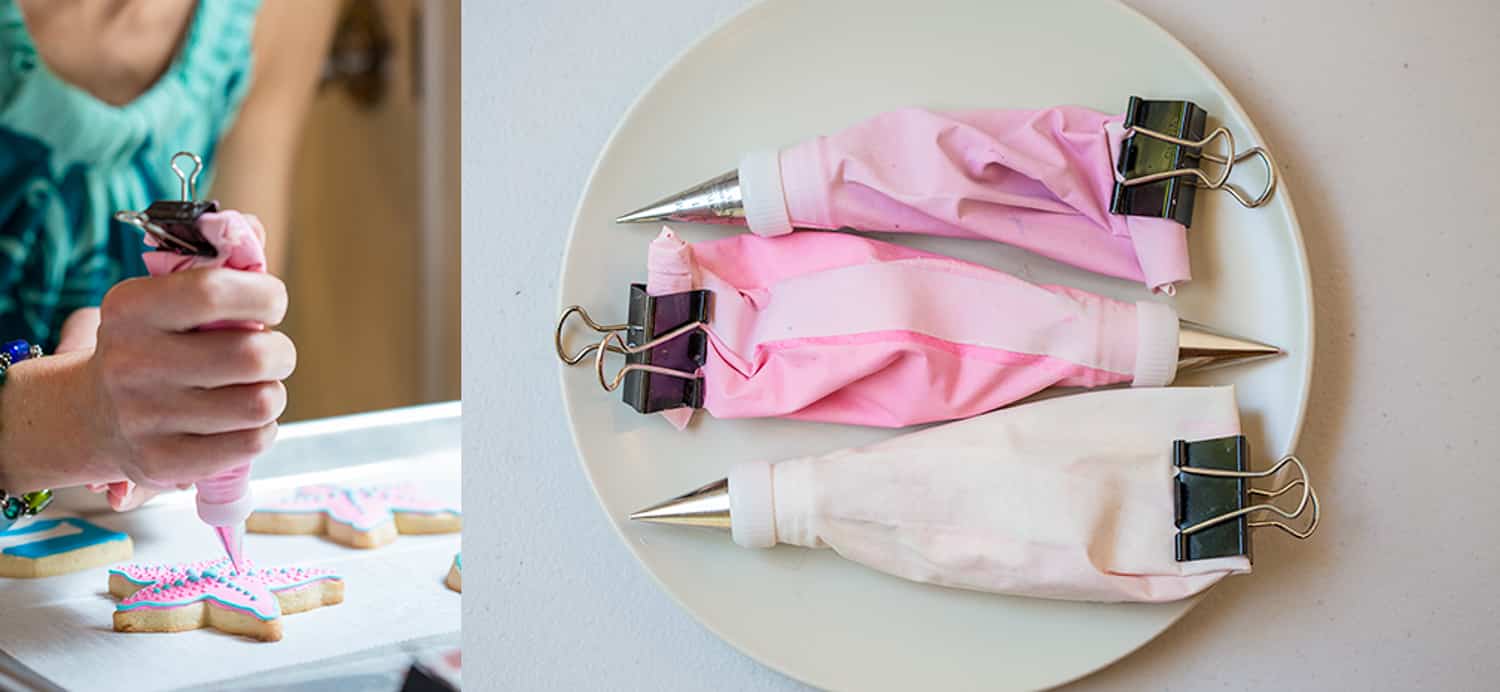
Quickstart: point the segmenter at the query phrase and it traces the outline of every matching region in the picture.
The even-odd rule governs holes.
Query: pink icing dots
[[[139,608],[156,609],[177,607],[205,600],[220,606],[249,612],[264,620],[274,619],[281,614],[275,592],[301,587],[320,581],[341,579],[330,570],[292,567],[258,569],[250,566],[243,572],[236,572],[227,559],[221,559],[174,565],[126,565],[110,571],[138,584],[147,585],[119,603],[116,610],[126,611]]]
[[[299,487],[290,499],[257,509],[258,512],[275,512],[298,513],[323,512],[332,520],[366,531],[392,521],[395,513],[419,513],[424,514],[459,513],[452,508],[423,495],[410,484],[363,487],[344,487],[326,484]]]

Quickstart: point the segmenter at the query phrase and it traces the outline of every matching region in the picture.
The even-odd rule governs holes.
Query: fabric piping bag
[[[729,528],[736,544],[757,549],[782,544],[833,550],[848,559],[903,579],[977,591],[1053,599],[1105,602],[1165,602],[1191,597],[1229,575],[1251,571],[1249,552],[1182,561],[1173,550],[1179,531],[1174,494],[1174,442],[1228,438],[1242,434],[1232,386],[1110,390],[1036,402],[901,436],[869,446],[772,463],[760,461],[734,465],[727,479],[630,515],[632,519],[658,523]],[[1317,500],[1304,473],[1283,488],[1302,491],[1302,502],[1283,517],[1311,519],[1304,530],[1285,529],[1303,539],[1317,526]]]
[[[993,269],[860,236],[812,231],[773,238],[745,234],[690,245],[665,228],[649,250],[647,292],[656,295],[700,288],[713,292],[712,320],[706,329],[710,346],[701,373],[705,381],[704,408],[717,418],[775,417],[888,427],[896,427],[969,417],[1009,404],[1052,386],[1089,387],[1116,384],[1162,386],[1174,379],[1178,353],[1178,318],[1172,307],[1148,301],[1129,304],[1068,287],[1033,285]],[[685,425],[692,409],[675,409],[666,415],[678,428]]]
[[[1116,162],[1126,135],[1123,115],[1102,113],[1073,105],[1034,110],[991,109],[942,112],[909,108],[879,114],[833,135],[817,137],[780,151],[759,151],[744,156],[737,170],[740,214],[707,222],[744,223],[756,234],[775,237],[800,229],[855,229],[995,240],[1100,274],[1142,282],[1154,291],[1171,294],[1176,284],[1190,279],[1186,227],[1172,219],[1111,214]],[[670,205],[665,200],[617,219],[623,222],[673,219],[660,211]]]

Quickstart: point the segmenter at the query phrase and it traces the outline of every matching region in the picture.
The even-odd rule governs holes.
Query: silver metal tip
[[[726,529],[731,527],[731,518],[727,479],[722,479],[684,494],[636,511],[629,515],[631,520],[665,524],[699,526]]]
[[[1278,347],[1234,335],[1187,320],[1180,320],[1178,366],[1178,372],[1210,369],[1230,365],[1252,362],[1284,355],[1285,351]]]
[[[745,221],[744,204],[737,171],[730,171],[675,194],[615,218],[616,223],[641,223],[674,221],[692,223],[743,225]]]
[[[675,209],[675,205],[667,205],[653,204],[615,218],[615,223],[634,223],[663,222],[672,220],[672,214]]]

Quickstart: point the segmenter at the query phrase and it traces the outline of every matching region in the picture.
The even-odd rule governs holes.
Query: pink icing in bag
[[[145,253],[142,257],[151,275],[163,275],[191,269],[217,267],[262,273],[266,271],[265,230],[256,216],[230,211],[203,213],[196,221],[197,230],[218,253],[214,256],[187,255],[161,250]],[[235,565],[240,565],[239,545],[243,522],[252,509],[252,498],[248,488],[251,465],[247,463],[195,482],[199,517],[214,527]],[[261,330],[264,326],[253,322],[222,321],[200,326],[200,330],[225,329]],[[156,237],[147,234],[147,244],[157,245]]]
[[[941,113],[912,108],[881,114],[836,134],[813,139],[776,153],[750,155],[740,169],[747,192],[780,188],[785,207],[784,219],[758,224],[751,214],[751,229],[762,235],[786,234],[794,227],[833,229],[845,227],[996,240],[1095,272],[1144,282],[1154,290],[1171,292],[1173,284],[1190,279],[1185,226],[1169,219],[1110,214],[1114,165],[1123,138],[1122,117],[1070,106],[1035,110],[982,110]]]
[[[1190,276],[1186,235],[1200,190],[1222,190],[1248,209],[1264,205],[1276,190],[1275,161],[1262,146],[1236,151],[1233,134],[1225,127],[1208,128],[1208,113],[1190,101],[1130,98],[1124,114],[1108,114],[1070,105],[1041,109],[992,109],[940,112],[911,107],[879,114],[832,135],[816,137],[785,149],[753,152],[743,157],[736,169],[617,218],[619,224],[668,221],[745,226],[758,235],[772,237],[802,229],[898,232],[992,240],[1019,247],[1093,272],[1143,282],[1154,291],[1170,294]],[[1229,180],[1235,165],[1256,157],[1265,165],[1265,187],[1254,198]]]
[[[1052,386],[1088,387],[1124,383],[1147,387],[1168,384],[1176,371],[1178,320],[1172,308],[1151,302],[1125,303],[1070,288],[1034,286],[996,270],[851,234],[809,232],[774,238],[745,235],[689,245],[665,229],[650,249],[647,292],[656,295],[706,288],[713,296],[702,375],[704,408],[718,418],[776,417],[890,427],[969,417],[1009,404]],[[679,428],[691,411],[673,411]]]
[[[265,230],[256,216],[233,211],[204,213],[198,220],[197,226],[203,237],[219,252],[214,258],[160,250],[143,254],[143,259],[151,275],[158,276],[196,268],[220,267],[262,273],[266,272]],[[252,323],[219,322],[200,327],[200,329],[216,329],[233,327],[258,330],[262,326]],[[149,234],[145,236],[147,244],[157,247],[159,242]]]
[[[142,257],[150,275],[158,276],[195,268],[220,267],[256,272],[266,272],[265,231],[257,217],[233,211],[204,213],[198,220],[197,227],[202,236],[218,251],[215,257],[183,254],[162,250],[143,253]],[[107,484],[91,484],[89,488],[95,492],[107,491],[111,506],[118,511],[127,506],[135,487],[131,481],[120,481]],[[227,472],[219,483],[228,486],[218,494],[232,499],[248,480],[249,466],[243,466]],[[248,322],[223,321],[204,325],[198,329],[261,329],[261,325]],[[144,236],[146,244],[160,248],[160,242],[149,233]],[[215,486],[215,479],[206,479],[199,485]]]

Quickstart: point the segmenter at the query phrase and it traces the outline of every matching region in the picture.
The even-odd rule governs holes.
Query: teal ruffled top
[[[114,211],[143,209],[155,200],[180,198],[179,183],[168,162],[176,151],[196,152],[206,164],[197,186],[208,190],[218,143],[235,118],[250,84],[251,40],[259,0],[201,0],[174,63],[148,91],[125,106],[113,106],[60,79],[41,61],[16,0],[0,0],[0,340],[26,339],[52,351],[63,320],[78,308],[98,305],[107,289],[122,279],[147,273],[140,255],[146,248],[139,230],[111,219]]]

